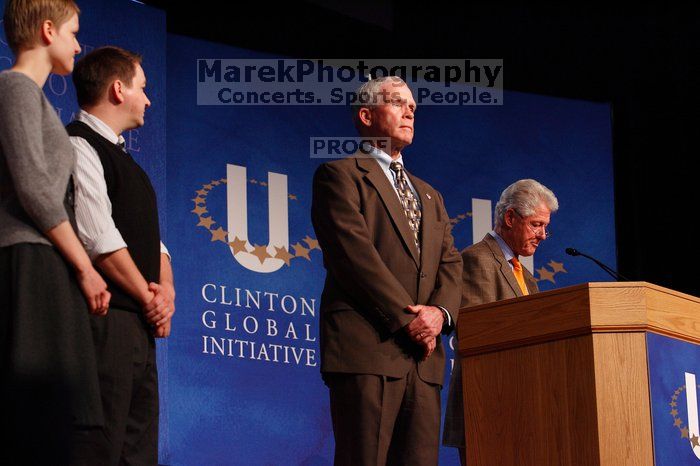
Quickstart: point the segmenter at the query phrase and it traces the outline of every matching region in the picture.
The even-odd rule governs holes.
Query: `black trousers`
[[[158,420],[159,410],[158,387],[155,346],[155,340],[140,314],[111,308],[105,318],[95,317],[91,321],[96,353],[105,424],[103,428],[85,430],[76,434],[73,461],[73,465],[102,465],[107,466],[130,465],[157,465],[158,453]]]

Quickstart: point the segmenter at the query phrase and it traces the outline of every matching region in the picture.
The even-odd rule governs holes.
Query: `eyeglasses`
[[[546,239],[551,238],[552,232],[547,229],[545,225],[539,224],[541,225],[533,225],[534,222],[528,221],[524,223],[533,233],[539,236],[543,235]],[[513,212],[519,216],[523,221],[524,218],[517,210],[513,209]]]

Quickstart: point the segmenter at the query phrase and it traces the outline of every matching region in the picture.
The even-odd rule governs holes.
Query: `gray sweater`
[[[42,233],[69,219],[63,203],[69,179],[75,163],[75,155],[67,134],[55,110],[36,83],[24,74],[12,71],[0,72],[0,247],[26,242],[52,244]]]

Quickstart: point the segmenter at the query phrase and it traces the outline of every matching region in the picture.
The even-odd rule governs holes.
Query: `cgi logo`
[[[685,372],[685,385],[677,388],[669,403],[671,409],[670,413],[674,420],[674,426],[678,428],[681,438],[687,439],[696,458],[700,459],[700,434],[697,397],[697,386],[695,374]],[[687,426],[684,427],[678,408],[678,399],[684,390],[686,394],[687,414],[688,418],[687,422]]]
[[[247,171],[245,167],[227,164],[227,177],[202,185],[202,189],[196,191],[197,196],[192,200],[196,206],[191,212],[198,216],[199,222],[197,226],[206,228],[211,235],[211,242],[223,242],[227,244],[235,260],[246,269],[261,273],[269,273],[277,271],[285,265],[290,267],[292,260],[302,258],[311,261],[310,252],[315,249],[320,250],[317,240],[308,235],[290,246],[289,236],[288,209],[290,199],[296,202],[297,196],[288,193],[287,175],[269,172],[267,182],[247,178]],[[248,222],[248,207],[247,192],[249,184],[268,188],[268,244],[260,245],[249,241]],[[221,185],[226,185],[227,229],[219,226],[208,211],[207,195]]]

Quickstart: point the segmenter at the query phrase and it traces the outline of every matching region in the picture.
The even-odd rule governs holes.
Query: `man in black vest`
[[[161,242],[155,193],[148,177],[126,150],[122,132],[144,125],[144,112],[151,104],[144,91],[146,82],[140,56],[116,47],[104,47],[92,51],[76,64],[73,77],[81,112],[67,128],[78,156],[74,176],[76,196],[75,206],[79,235],[86,249],[108,284],[112,297],[107,317],[92,320],[93,337],[97,353],[99,377],[105,420],[104,428],[87,432],[78,443],[74,457],[77,464],[157,464],[158,430],[158,388],[154,337],[169,336],[175,295],[169,255]]]

